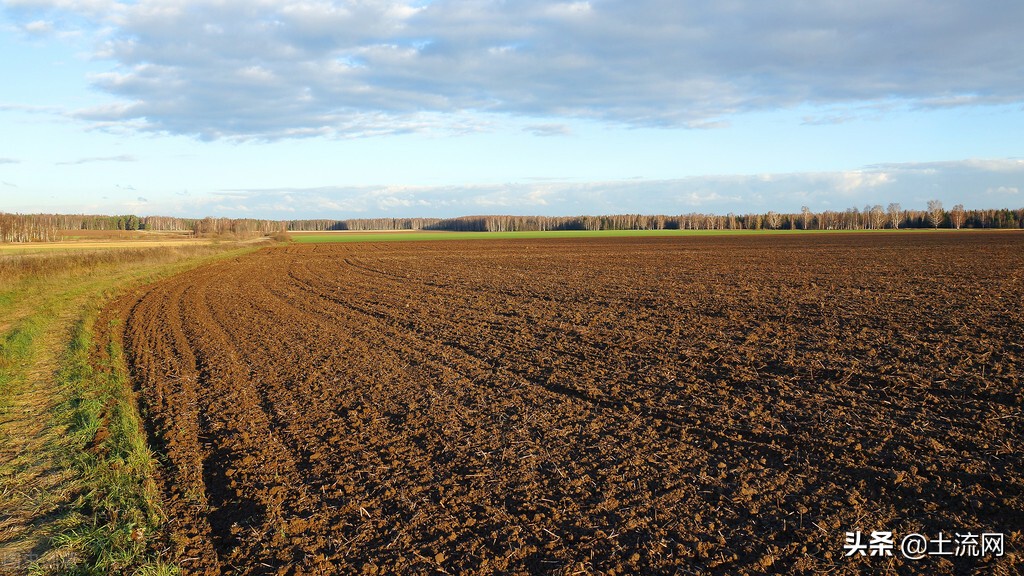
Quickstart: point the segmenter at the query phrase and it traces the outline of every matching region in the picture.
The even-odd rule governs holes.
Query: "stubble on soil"
[[[871,568],[922,574],[1019,571],[1024,507],[1021,453],[1024,349],[1024,235],[944,234],[615,239],[310,245],[265,250],[173,277],[119,302],[110,312],[125,318],[123,339],[154,448],[164,457],[160,483],[170,521],[167,541],[185,572],[203,574],[449,573],[854,573]],[[845,558],[845,531],[909,533],[1006,532],[1006,556],[999,558]]]

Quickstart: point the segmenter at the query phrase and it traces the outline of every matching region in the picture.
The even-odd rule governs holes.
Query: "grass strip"
[[[493,232],[467,231],[463,232],[443,231],[402,231],[364,232],[342,231],[309,233],[305,232],[292,232],[288,234],[292,241],[299,243],[430,241],[544,239],[636,237],[747,236],[754,235],[764,236],[802,234],[847,234],[932,233],[932,229],[880,230],[798,230],[794,229],[756,230],[745,229],[729,230],[660,229],[656,230],[572,230]]]
[[[155,459],[148,446],[143,432],[120,348],[112,341],[94,343],[97,308],[91,306],[77,323],[57,377],[69,396],[54,416],[69,422],[63,457],[75,470],[81,489],[67,514],[59,523],[61,528],[53,539],[58,558],[74,560],[60,567],[65,574],[96,575],[118,573],[151,574],[178,574],[177,568],[162,562],[159,552],[148,544],[165,520],[159,505],[159,495],[153,479]],[[35,566],[36,573],[51,573],[53,565]]]

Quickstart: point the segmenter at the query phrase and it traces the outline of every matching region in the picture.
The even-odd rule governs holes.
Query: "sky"
[[[559,215],[626,213],[666,214],[824,211],[898,202],[906,209],[923,208],[931,198],[972,208],[1024,207],[1024,56],[1019,35],[1024,3],[1005,0],[774,0],[597,0],[574,2],[523,0],[281,0],[0,0],[0,211],[273,218],[445,217],[486,214]]]

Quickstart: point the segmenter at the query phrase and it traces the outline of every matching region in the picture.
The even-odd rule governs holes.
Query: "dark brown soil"
[[[522,574],[860,573],[1018,573],[1024,538],[1024,469],[1021,458],[1024,357],[1024,234],[976,233],[883,234],[309,245],[270,249],[171,278],[117,304],[126,321],[123,337],[154,448],[164,459],[160,477],[175,560],[190,574]],[[1006,532],[1006,557],[996,558],[845,558],[845,531],[940,532]]]

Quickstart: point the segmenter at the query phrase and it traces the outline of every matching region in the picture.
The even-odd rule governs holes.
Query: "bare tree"
[[[782,220],[782,216],[774,211],[769,211],[765,217],[766,222],[769,228],[773,229],[777,229],[781,226]]]
[[[902,220],[901,207],[900,203],[890,203],[887,209],[887,213],[890,225],[894,229],[899,229]]]
[[[809,229],[810,220],[812,216],[810,209],[806,206],[801,206],[802,226],[804,230]]]
[[[957,204],[951,209],[950,216],[951,223],[955,229],[959,230],[963,224],[966,218],[966,213],[963,204]]]
[[[860,229],[860,212],[855,206],[846,209],[843,214],[843,229],[852,230]]]
[[[886,215],[881,205],[875,205],[871,207],[869,216],[870,222],[871,229],[882,229],[884,226]]]
[[[932,224],[933,228],[937,229],[942,222],[945,214],[941,200],[929,200],[927,204],[927,213],[929,222]]]

